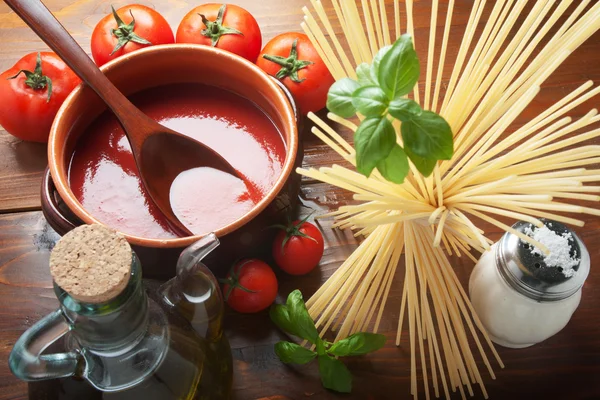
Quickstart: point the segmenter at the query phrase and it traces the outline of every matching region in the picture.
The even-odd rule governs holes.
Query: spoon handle
[[[110,81],[101,71],[74,39],[40,0],[5,0],[6,4],[54,51],[60,56],[63,60],[84,82],[94,90],[111,109],[127,131],[126,120],[120,116],[142,114]],[[135,138],[130,137],[131,145],[139,145],[131,140]]]

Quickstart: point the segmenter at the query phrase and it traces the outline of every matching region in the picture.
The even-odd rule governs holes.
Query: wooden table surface
[[[48,266],[49,251],[59,237],[47,224],[40,210],[40,180],[46,164],[46,145],[21,142],[0,129],[0,305],[0,399],[28,399],[28,385],[12,376],[7,365],[8,355],[17,338],[34,323],[58,305],[51,288]],[[353,395],[337,395],[322,389],[314,364],[292,369],[280,363],[273,351],[273,344],[282,337],[271,325],[266,313],[244,316],[229,312],[226,318],[226,331],[232,346],[235,366],[234,399],[327,399],[332,398],[373,399],[408,398],[410,385],[409,353],[406,340],[400,348],[392,345],[399,310],[400,280],[390,294],[393,298],[384,315],[381,329],[390,339],[384,349],[366,357],[351,359],[347,363],[354,376]],[[482,371],[491,399],[600,399],[600,271],[596,265],[600,260],[600,224],[597,218],[588,217],[585,227],[577,229],[591,253],[592,271],[584,287],[582,303],[569,324],[562,332],[542,343],[527,349],[513,350],[497,347],[506,365],[504,371],[496,367],[497,379],[493,380]],[[572,55],[546,82],[540,94],[519,120],[524,122],[590,78],[600,84],[600,34],[597,33]],[[327,246],[319,270],[299,279],[281,275],[281,296],[297,287],[309,295],[334,271],[357,245],[350,233],[331,230],[331,221],[321,221]],[[127,1],[79,0],[46,0],[47,4],[88,53],[91,32],[97,21],[110,11],[110,5],[123,6]],[[255,15],[262,29],[264,43],[276,34],[298,29],[302,18],[301,6],[309,5],[309,0],[268,1],[264,0],[232,0]],[[0,70],[5,70],[27,53],[47,48],[4,3],[0,3]],[[350,200],[348,193],[324,184],[304,179],[301,194],[302,201],[322,213]],[[339,159],[305,129],[305,166],[329,165]],[[175,28],[184,14],[201,1],[181,0],[140,1],[156,7]],[[415,1],[416,36],[427,34],[429,22],[429,1]],[[464,30],[470,8],[470,1],[457,1],[453,24],[458,31]],[[465,284],[473,264],[467,259],[451,258],[459,276]],[[577,118],[599,104],[597,97],[576,108],[571,114]],[[460,35],[450,38],[449,59],[457,52]],[[484,225],[493,239],[499,238],[500,232]],[[422,46],[417,50],[424,55]]]

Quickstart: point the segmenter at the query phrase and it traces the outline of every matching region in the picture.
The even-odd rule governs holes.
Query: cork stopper
[[[127,285],[131,274],[132,251],[130,245],[123,236],[113,230],[98,224],[80,226],[71,231],[61,238],[52,251],[50,258],[50,270],[55,283],[76,300],[89,303],[101,303],[111,300],[121,293]]]

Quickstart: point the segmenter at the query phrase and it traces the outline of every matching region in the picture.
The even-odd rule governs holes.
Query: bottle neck
[[[55,285],[55,292],[61,304],[61,310],[71,326],[71,334],[79,346],[94,352],[105,353],[120,353],[136,345],[145,334],[148,323],[148,301],[142,285],[141,272],[141,266],[137,257],[134,253],[132,257],[131,274],[128,285],[119,295],[110,301],[98,304],[81,302],[73,298],[59,287]]]

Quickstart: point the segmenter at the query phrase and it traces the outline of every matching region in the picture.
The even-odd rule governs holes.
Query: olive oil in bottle
[[[60,308],[44,318],[23,334],[16,344],[9,358],[9,366],[16,376],[30,382],[30,399],[127,399],[160,400],[227,399],[231,388],[231,354],[224,335],[209,322],[220,319],[221,315],[208,314],[205,334],[210,331],[212,336],[204,336],[192,327],[186,315],[178,312],[179,307],[152,287],[147,293],[141,278],[141,267],[137,258],[123,237],[110,229],[97,225],[78,227],[61,239],[53,251],[50,262]],[[205,293],[204,301],[195,303],[199,309],[209,310],[202,304],[211,305],[213,312],[221,299],[217,288],[216,292]],[[62,339],[62,352],[49,354],[43,350]],[[173,298],[176,291],[173,280],[165,284]],[[190,267],[186,271],[203,275]],[[201,245],[194,249],[201,252]],[[208,281],[215,280],[210,274]],[[48,381],[43,386],[39,381]]]

